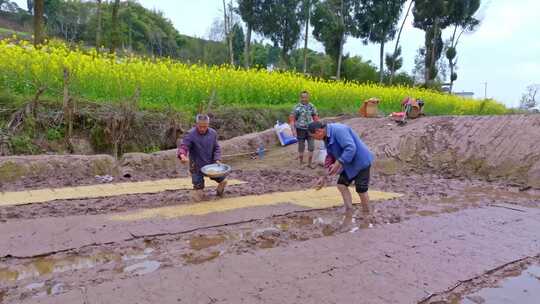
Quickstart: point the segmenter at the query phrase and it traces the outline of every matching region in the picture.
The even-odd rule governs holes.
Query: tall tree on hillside
[[[111,22],[112,26],[111,33],[111,46],[110,51],[111,53],[115,53],[118,46],[119,46],[120,40],[120,30],[118,17],[118,13],[120,5],[120,0],[114,0],[114,3],[112,9],[112,17]]]
[[[305,32],[304,37],[303,61],[303,73],[306,74],[307,72],[307,68],[308,48],[309,28],[312,11],[314,6],[317,2],[319,0],[304,0],[304,4],[305,20],[304,28]]]
[[[311,21],[314,28],[313,33],[314,37],[324,45],[325,51],[334,61],[336,68],[336,79],[339,80],[341,76],[343,50],[343,46],[346,40],[346,37],[354,31],[353,26],[353,18],[351,15],[353,1],[349,0],[324,0],[319,2],[315,5]]]
[[[232,0],[227,4],[225,0],[223,0],[224,24],[223,22],[225,36],[227,45],[228,45],[230,64],[233,65],[235,64],[234,58],[235,58],[233,42],[234,40],[234,36],[233,25],[235,24],[234,19],[234,15],[235,11]]]
[[[35,0],[33,5],[34,9],[34,14],[33,18],[34,26],[34,45],[37,46],[43,43],[45,38],[44,37],[44,0]]]
[[[300,34],[305,17],[302,0],[263,0],[260,17],[261,23],[261,27],[260,31],[264,36],[272,41],[275,46],[281,47],[281,62],[283,67],[289,66],[289,53],[294,47],[300,39]]]
[[[403,63],[403,59],[401,56],[401,48],[399,44],[402,32],[402,31],[410,13],[410,11],[414,3],[414,0],[410,0],[406,13],[400,27],[397,38],[395,43],[394,50],[392,54],[387,54],[386,58],[387,66],[390,72],[389,84],[392,85],[395,72],[401,68]]]
[[[238,12],[242,19],[246,25],[246,34],[244,48],[244,66],[246,69],[250,67],[251,63],[251,36],[253,31],[258,31],[260,27],[260,21],[258,15],[260,11],[262,3],[262,0],[238,0]]]
[[[389,79],[389,84],[392,85],[395,72],[402,68],[403,64],[403,57],[402,59],[401,54],[402,50],[401,47],[397,47],[392,54],[387,53],[385,58],[385,62],[388,70],[390,72]]]
[[[240,65],[241,63],[241,58],[243,51],[245,47],[245,37],[242,26],[238,23],[235,23],[232,28],[233,43],[234,61],[235,65]]]
[[[453,0],[450,12],[450,25],[454,27],[452,35],[450,39],[448,48],[445,55],[448,60],[450,71],[450,92],[452,92],[454,80],[457,80],[457,73],[455,72],[455,68],[457,61],[457,46],[463,33],[474,31],[481,21],[473,17],[480,7],[480,0]]]
[[[369,33],[368,37],[369,41],[380,44],[379,77],[379,81],[382,85],[384,78],[384,47],[386,42],[394,39],[397,29],[396,27],[400,17],[405,0],[368,0],[366,4],[369,28]]]
[[[96,48],[98,52],[100,51],[102,44],[102,0],[96,0],[96,17],[97,21],[96,38]]]
[[[437,75],[437,63],[442,53],[444,45],[441,36],[444,29],[450,25],[450,11],[453,0],[415,0],[415,4],[413,9],[414,21],[414,26],[425,31],[425,56],[424,60],[425,66],[425,85],[430,85]]]

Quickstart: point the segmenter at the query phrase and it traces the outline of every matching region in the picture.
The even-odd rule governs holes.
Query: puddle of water
[[[459,211],[460,209],[456,207],[444,207],[442,210],[443,213],[451,213]]]
[[[375,226],[373,224],[368,222],[363,222],[365,223],[361,223],[360,225],[357,226],[361,229],[365,229],[372,228]]]
[[[47,289],[47,295],[52,296],[57,295],[64,292],[65,288],[64,284],[62,283],[59,283],[55,284]]]
[[[9,281],[16,281],[18,276],[18,272],[6,268],[2,268],[1,270],[0,268],[0,281],[4,282]]]
[[[259,248],[263,249],[267,249],[275,247],[277,243],[278,242],[272,239],[263,239],[263,240],[257,242]]]
[[[328,225],[325,225],[322,231],[323,235],[326,236],[330,236],[334,235],[336,231],[335,230],[332,226]]]
[[[463,304],[480,304],[484,303],[495,304],[538,304],[540,300],[540,265],[533,265],[522,272],[519,276],[508,278],[501,283],[499,288],[486,288],[464,298],[460,303]]]
[[[292,219],[296,225],[296,226],[301,227],[309,226],[314,224],[315,220],[314,218],[307,216],[297,216],[299,217],[292,218]]]
[[[201,236],[196,236],[189,240],[189,242],[191,249],[196,250],[200,250],[215,246],[220,244],[224,242],[226,239],[225,237],[220,235],[216,236],[211,236],[199,235]]]
[[[45,283],[44,282],[41,282],[37,283],[32,283],[26,286],[25,288],[29,290],[40,289],[44,287],[45,285]]]
[[[125,273],[129,273],[137,275],[142,275],[150,273],[156,271],[161,266],[161,262],[151,260],[147,260],[142,262],[131,265],[124,268],[123,271]]]
[[[434,211],[428,210],[420,210],[422,211],[418,211],[415,213],[421,216],[430,216],[438,214],[439,213]]]
[[[218,257],[221,253],[218,251],[214,251],[207,255],[195,255],[192,253],[190,253],[182,255],[186,263],[191,264],[202,264],[202,263],[210,261]]]
[[[458,204],[473,207],[477,206],[480,202],[488,200],[501,201],[530,200],[536,200],[540,199],[540,195],[531,194],[526,192],[508,191],[510,190],[482,187],[469,187],[462,191],[461,195],[445,197],[440,199],[437,203],[443,204],[454,205]]]
[[[147,248],[141,253],[143,254],[132,254],[124,255],[121,257],[122,261],[140,260],[148,258],[150,255],[154,250],[153,248]]]
[[[289,224],[287,223],[279,223],[275,225],[277,226],[276,227],[281,230],[284,231],[288,231],[289,229]]]
[[[0,269],[0,282],[13,282],[28,279],[32,279],[51,274],[55,274],[70,271],[88,269],[111,262],[118,263],[131,260],[140,259],[145,259],[153,252],[153,248],[146,248],[144,251],[126,255],[122,255],[115,253],[100,253],[90,256],[70,256],[62,258],[53,258],[49,257],[37,258],[28,263],[14,266],[7,268]]]

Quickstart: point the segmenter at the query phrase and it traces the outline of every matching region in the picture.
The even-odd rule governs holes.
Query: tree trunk
[[[449,92],[452,93],[453,91],[453,81],[454,83],[453,77],[454,71],[455,57],[453,58],[448,58],[450,70],[450,85]],[[454,50],[455,51],[457,45],[456,36],[458,26],[456,25],[453,32],[450,45]]]
[[[286,49],[282,48],[281,53],[281,61],[280,68],[284,70],[286,70],[288,68],[289,64],[289,60],[288,56],[287,51]]]
[[[304,58],[303,67],[303,73],[306,74],[307,72],[307,53],[308,45],[309,27],[310,17],[311,1],[307,0],[307,11],[305,27],[305,36],[304,43],[303,60]]]
[[[450,84],[449,93],[452,93],[453,91],[453,81],[454,83],[453,77],[454,69],[454,65],[453,61],[451,61],[449,62],[450,72]]]
[[[399,30],[395,46],[393,54],[393,58],[391,67],[390,72],[390,76],[389,83],[391,86],[393,82],[393,78],[395,74],[395,65],[396,59],[397,59],[395,55],[399,46],[399,43],[402,31],[411,9],[414,2],[414,0],[411,0],[409,5],[404,19]]]
[[[36,0],[34,3],[34,15],[33,19],[34,25],[34,45],[37,46],[43,43],[44,41],[44,0]]]
[[[234,57],[232,41],[233,37],[232,36],[231,30],[232,28],[230,22],[232,20],[231,16],[227,14],[227,8],[225,0],[222,1],[223,4],[224,16],[224,28],[225,34],[227,41],[230,59],[230,64],[234,66]]]
[[[249,69],[250,65],[250,58],[251,52],[250,54],[251,41],[251,37],[252,27],[250,23],[247,23],[247,29],[245,46],[244,51],[244,67],[247,69]]]
[[[102,8],[101,3],[102,5],[102,0],[97,0],[97,11],[96,15],[97,21],[96,40],[96,50],[99,52],[102,45]]]
[[[32,15],[33,15],[34,11],[34,1],[32,0],[27,0],[27,5],[28,13]]]
[[[64,68],[63,82],[63,110],[65,129],[65,140],[66,144],[71,151],[72,147],[71,144],[71,140],[73,129],[73,118],[74,112],[73,101],[69,94],[69,70],[66,68]]]
[[[344,41],[345,37],[345,31],[343,30],[341,34],[340,44],[338,58],[336,76],[336,80],[340,80],[341,74],[342,57]],[[344,9],[344,5],[343,0],[341,0],[340,13],[340,22],[342,26],[342,30],[343,29],[344,21],[343,13]]]
[[[435,67],[436,59],[435,61],[436,45],[436,39],[438,32],[438,21],[436,17],[435,19],[432,36],[431,51],[431,55],[428,73],[428,82],[431,83],[431,81],[435,78],[433,74],[432,73]]]
[[[119,43],[119,35],[118,17],[118,13],[120,2],[120,0],[115,0],[112,10],[112,37],[110,53],[115,53]]]
[[[344,34],[342,34],[341,37],[339,51],[337,64],[336,79],[336,80],[340,80],[341,74],[342,57],[344,40]]]
[[[232,42],[233,38],[233,34],[231,33],[229,33],[228,45],[230,57],[230,63],[233,67],[235,65],[234,60],[234,51]]]
[[[383,84],[384,80],[384,47],[385,43],[383,41],[380,46],[380,78],[379,80],[380,84]]]

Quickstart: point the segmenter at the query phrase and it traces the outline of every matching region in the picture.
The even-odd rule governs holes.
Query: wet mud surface
[[[7,206],[0,209],[0,222],[43,217],[62,217],[72,215],[80,215],[103,214],[145,208],[150,208],[174,205],[191,202],[192,198],[190,192],[185,190],[167,191],[159,193],[116,196],[112,197],[89,199],[59,200],[44,203],[14,206]],[[253,171],[237,170],[231,174],[229,178],[238,179],[248,183],[226,187],[225,197],[234,197],[304,189],[313,185],[316,174],[315,170],[308,171],[292,170],[261,170]],[[208,181],[205,191],[205,198],[211,200],[216,199],[214,182]]]
[[[540,199],[540,191],[531,189],[521,192],[521,188],[508,186],[503,183],[488,182],[468,179],[450,179],[432,174],[420,175],[416,174],[387,175],[374,173],[371,178],[371,188],[379,190],[406,194],[403,198],[378,204],[381,214],[386,214],[385,221],[396,222],[415,214],[426,216],[456,211],[464,208],[477,207],[499,202],[530,207],[538,206]],[[144,208],[152,208],[193,202],[189,191],[180,190],[149,194],[126,195],[102,198],[88,199],[58,200],[50,202],[15,206],[0,207],[0,222],[45,217],[63,217],[73,215],[87,215],[112,213]],[[226,197],[235,197],[306,189],[313,187],[321,168],[311,169],[299,169],[277,170],[266,169],[256,170],[236,170],[229,177],[247,182],[241,185],[229,186],[225,193]],[[206,188],[205,193],[206,200],[216,200],[215,188]],[[328,184],[330,186],[336,183],[335,179]],[[214,182],[208,182],[209,186]]]
[[[108,281],[143,275],[165,268],[204,264],[226,255],[241,255],[271,248],[286,248],[307,240],[332,237],[344,233],[350,233],[405,221],[419,217],[433,217],[466,209],[493,206],[504,208],[540,207],[540,194],[533,190],[525,191],[499,184],[475,180],[446,179],[435,175],[404,175],[400,176],[374,175],[372,188],[403,193],[403,197],[391,200],[373,203],[370,214],[364,214],[360,209],[347,213],[341,208],[301,211],[249,222],[198,230],[193,232],[162,236],[138,238],[120,243],[96,245],[60,253],[53,253],[39,258],[5,258],[0,261],[0,293],[4,299],[3,303],[35,297],[45,297]],[[189,191],[172,191],[168,193],[146,195],[129,196],[98,200],[81,200],[79,205],[63,201],[14,207],[10,211],[2,210],[4,220],[10,221],[15,219],[78,214],[103,213],[147,207],[153,207],[182,202],[178,197],[183,197],[186,203],[189,199]],[[253,172],[244,171],[235,173],[233,177],[246,179],[249,184],[229,188],[229,195],[235,196],[299,189],[311,184],[316,170],[308,174],[300,174],[295,171],[283,171],[258,170]],[[13,211],[21,216],[13,216]]]
[[[451,290],[437,295],[426,301],[421,302],[427,304],[527,304],[537,304],[540,300],[540,256],[521,260],[507,265],[498,269],[489,271],[483,275],[460,284]]]
[[[444,169],[438,174],[406,170],[389,173],[375,170],[372,174],[370,189],[401,193],[400,198],[372,203],[368,214],[363,213],[359,207],[347,213],[341,208],[301,211],[231,224],[198,229],[190,232],[146,237],[137,237],[119,242],[93,245],[62,252],[53,252],[39,257],[29,258],[7,257],[0,259],[0,303],[15,303],[33,298],[42,299],[109,282],[147,275],[163,270],[208,264],[228,256],[251,255],[268,250],[281,250],[285,252],[303,242],[316,239],[331,240],[347,234],[368,231],[421,218],[436,218],[470,209],[502,208],[512,212],[523,212],[521,208],[540,208],[540,190],[503,180],[491,181],[469,178]],[[50,217],[63,217],[75,215],[104,215],[133,210],[191,203],[190,191],[180,190],[151,194],[142,194],[93,199],[59,200],[45,203],[0,207],[0,222],[12,222]],[[268,154],[264,160],[254,160],[247,158],[230,160],[234,170],[230,177],[247,183],[226,188],[226,197],[236,197],[313,188],[317,176],[322,172],[322,168],[312,169],[300,167],[294,159],[294,147],[287,147]],[[539,275],[540,258],[534,257],[512,263],[444,290],[424,302],[432,304],[511,303],[498,301],[496,290],[508,285],[519,287],[506,292],[524,303],[533,292]],[[59,171],[57,176],[52,176],[48,179],[25,180],[23,184],[11,183],[0,188],[11,191],[36,188],[96,184],[93,178],[66,179]],[[162,170],[149,173],[141,172],[130,177],[118,178],[115,182],[137,181],[187,176],[184,171]],[[380,154],[396,154],[394,150],[376,143],[399,141],[397,132],[394,139],[371,134],[362,134]],[[204,193],[211,201],[215,199],[215,188],[207,188]],[[455,161],[451,158],[440,160],[449,166]],[[415,123],[411,123],[405,129],[414,131]],[[397,128],[383,123],[384,128]],[[399,157],[409,159],[402,152]],[[353,192],[353,199],[357,202],[358,198]],[[467,231],[467,227],[457,227],[462,230]],[[334,179],[328,185],[336,184]]]

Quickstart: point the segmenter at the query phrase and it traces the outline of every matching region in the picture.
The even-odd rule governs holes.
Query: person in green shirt
[[[291,127],[293,135],[298,139],[298,158],[301,165],[303,165],[304,161],[305,142],[307,141],[308,145],[308,167],[312,168],[313,152],[315,147],[313,138],[308,131],[308,125],[315,121],[319,121],[319,116],[316,108],[313,104],[309,102],[309,94],[306,90],[300,93],[300,101],[293,109],[289,117],[289,123]]]

